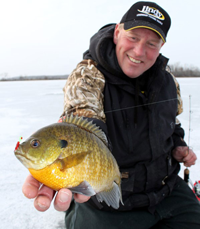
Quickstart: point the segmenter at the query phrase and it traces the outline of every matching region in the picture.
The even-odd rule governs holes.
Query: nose
[[[144,43],[140,42],[138,42],[134,47],[133,51],[134,51],[136,56],[139,57],[140,57],[144,56],[146,51],[145,52],[145,47]]]

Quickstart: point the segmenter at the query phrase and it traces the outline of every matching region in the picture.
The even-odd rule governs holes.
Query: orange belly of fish
[[[67,172],[63,170],[60,170],[59,165],[56,164],[56,163],[48,166],[43,169],[39,170],[29,169],[29,171],[35,179],[47,186],[55,190],[59,190],[59,189],[67,187],[67,188],[74,187],[80,184],[81,180],[77,180],[77,176],[76,179],[72,170],[70,173],[65,173]]]

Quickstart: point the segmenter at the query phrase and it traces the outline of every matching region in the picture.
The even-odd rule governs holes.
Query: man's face
[[[119,28],[119,24],[115,27],[114,38],[114,42],[116,45],[116,53],[119,64],[122,70],[127,76],[131,78],[135,78],[139,76],[153,65],[159,55],[159,52],[163,44],[164,44],[162,40],[154,31],[147,29],[143,28],[139,28],[128,31],[126,31],[122,28]]]

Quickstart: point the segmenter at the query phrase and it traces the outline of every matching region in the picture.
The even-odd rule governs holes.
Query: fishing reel
[[[200,204],[200,180],[195,182],[193,185],[193,183],[189,177],[189,170],[187,167],[184,171],[184,178],[185,182],[189,185],[190,184],[192,188],[192,190],[194,193],[196,197]]]
[[[194,184],[193,192],[194,192],[198,200],[200,201],[200,181],[196,181]]]

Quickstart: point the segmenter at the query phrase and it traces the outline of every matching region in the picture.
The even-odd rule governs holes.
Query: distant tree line
[[[0,81],[19,81],[34,80],[52,80],[67,79],[68,75],[54,75],[52,76],[44,75],[42,76],[24,76],[12,77],[8,77],[0,78]]]
[[[178,63],[172,64],[170,64],[167,66],[172,74],[174,74],[175,77],[200,77],[200,70],[198,67],[185,65],[186,66],[182,66],[178,61]],[[11,81],[30,80],[54,80],[63,79],[67,79],[68,75],[58,75],[50,76],[46,75],[38,76],[24,76],[12,77],[8,77],[8,73],[1,73],[0,76],[0,81]]]
[[[184,67],[179,64],[180,63],[176,63],[174,64],[170,64],[169,67],[171,72],[177,77],[200,77],[200,69],[196,67],[192,66],[189,66],[185,65]]]

